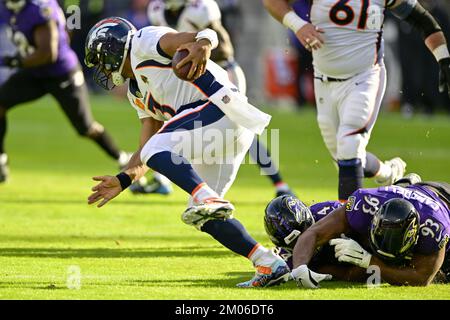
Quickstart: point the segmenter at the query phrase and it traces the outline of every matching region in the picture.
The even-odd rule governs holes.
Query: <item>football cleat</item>
[[[154,179],[150,182],[149,183],[145,177],[144,178],[132,184],[129,188],[130,191],[134,194],[155,194],[168,195],[172,193],[173,189],[171,185],[169,184],[165,184],[160,181],[156,179]]]
[[[7,154],[0,154],[0,183],[6,182],[8,178],[9,175],[8,160]]]
[[[393,185],[395,181],[401,179],[404,175],[406,171],[406,167],[407,165],[401,158],[397,157],[386,161],[383,163],[391,168],[391,175],[388,177],[384,179],[378,178],[375,179],[375,182],[380,185],[386,186]]]
[[[251,280],[241,283],[237,284],[237,287],[244,288],[248,288],[267,287],[280,285],[290,280],[291,278],[290,274],[290,270],[288,266],[285,261],[278,257],[273,264],[269,266],[256,266],[256,271],[255,275]]]
[[[185,211],[182,215],[182,221],[187,224],[195,227],[199,230],[208,220],[219,219],[224,220],[233,218],[233,212],[235,209],[233,205],[229,201],[217,198],[209,199],[198,205],[193,206],[185,210]]]

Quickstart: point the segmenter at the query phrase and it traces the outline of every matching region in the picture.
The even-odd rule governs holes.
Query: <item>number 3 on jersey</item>
[[[354,6],[360,3],[360,10],[357,25],[358,30],[364,30],[369,29],[374,30],[380,30],[383,20],[383,16],[379,7],[375,6],[370,6],[370,0],[338,0],[331,9],[329,15],[332,22],[339,26],[344,26],[348,25],[354,21],[355,17],[355,13]]]

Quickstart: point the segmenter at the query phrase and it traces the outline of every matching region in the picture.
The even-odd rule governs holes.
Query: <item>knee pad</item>
[[[367,139],[365,134],[354,134],[345,136],[338,137],[337,148],[337,160],[344,160],[353,159],[357,158],[362,160],[363,168],[365,165],[366,157],[366,153]]]
[[[94,121],[87,131],[81,131],[80,129],[79,133],[81,136],[85,136],[91,138],[96,138],[102,134],[105,130],[103,126],[99,123]]]
[[[149,139],[142,149],[140,154],[140,158],[142,163],[145,164],[155,155],[162,152],[171,151],[164,142],[165,139],[162,139],[161,135],[155,134],[157,135],[155,135]]]

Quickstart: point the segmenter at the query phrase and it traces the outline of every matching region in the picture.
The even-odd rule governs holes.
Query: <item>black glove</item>
[[[2,60],[2,65],[11,68],[18,68],[22,67],[22,61],[21,57],[17,55],[18,56],[5,56],[1,58]]]
[[[445,58],[439,61],[440,70],[439,83],[439,92],[443,94],[446,90],[449,95],[450,98],[450,56],[449,58]]]

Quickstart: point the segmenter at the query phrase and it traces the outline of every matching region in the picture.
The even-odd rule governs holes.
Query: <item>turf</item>
[[[86,201],[93,183],[90,177],[101,174],[113,174],[117,172],[116,164],[105,156],[95,145],[78,137],[52,99],[44,99],[34,104],[15,109],[10,113],[7,146],[10,157],[12,175],[9,184],[0,186],[0,299],[450,299],[450,285],[435,285],[425,288],[392,287],[385,285],[377,289],[369,289],[365,286],[338,282],[324,283],[321,290],[298,289],[293,282],[280,287],[261,290],[238,289],[233,286],[252,277],[253,270],[250,262],[227,251],[207,236],[183,224],[179,218],[186,205],[186,195],[179,190],[170,196],[136,196],[126,193],[102,210],[87,206]],[[312,109],[295,113],[275,112],[271,128],[280,128],[280,162],[283,175],[303,200],[309,202],[333,199],[336,195],[336,171],[321,140]],[[432,118],[417,117],[407,121],[394,114],[381,114],[368,149],[385,158],[401,155],[408,163],[408,170],[418,172],[426,179],[450,181],[450,120],[444,116]],[[244,165],[228,197],[237,207],[237,216],[257,240],[268,246],[269,242],[263,230],[262,219],[264,207],[273,196],[274,191],[266,178],[261,176],[255,165]],[[108,128],[119,144],[128,150],[134,149],[138,143],[139,122],[126,102],[113,98],[93,97],[95,116]],[[81,289],[69,290],[72,266],[76,266],[81,271]]]

